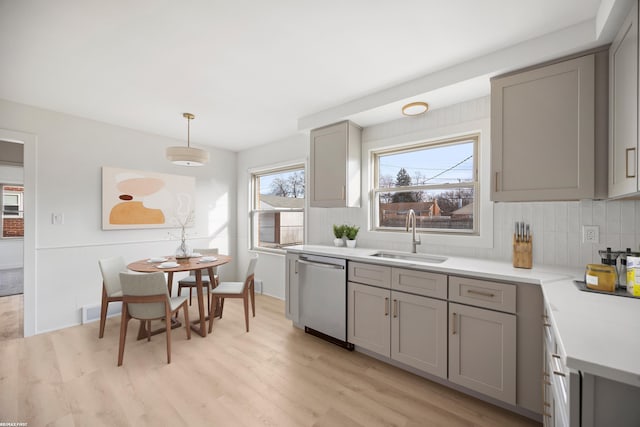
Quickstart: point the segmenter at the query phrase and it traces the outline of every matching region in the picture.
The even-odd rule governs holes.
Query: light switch
[[[63,225],[64,223],[64,214],[62,213],[52,213],[52,215],[51,220],[53,225]]]

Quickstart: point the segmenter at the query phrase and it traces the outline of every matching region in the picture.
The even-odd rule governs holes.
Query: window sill
[[[248,252],[255,253],[260,253],[272,255],[278,255],[282,256],[286,255],[286,250],[284,249],[275,249],[265,248],[252,248],[248,250],[250,251]]]

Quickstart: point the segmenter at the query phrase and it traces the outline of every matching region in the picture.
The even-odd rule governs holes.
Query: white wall
[[[0,269],[19,268],[23,266],[23,239],[19,238],[11,238],[9,239],[0,239]],[[0,165],[0,183],[5,184],[23,184],[23,167]]]
[[[597,250],[607,248],[640,250],[640,201],[598,201],[515,203],[493,203],[485,200],[483,214],[489,225],[490,235],[482,239],[464,241],[424,235],[418,252],[497,259],[510,262],[512,258],[512,230],[515,221],[524,221],[531,224],[533,235],[533,264],[540,264],[581,267],[589,263],[600,262]],[[363,129],[362,171],[364,201],[360,208],[307,208],[307,243],[331,245],[333,237],[331,230],[333,224],[349,223],[361,226],[358,242],[359,247],[399,250],[410,250],[410,234],[369,231],[368,181],[371,174],[368,167],[369,150],[408,141],[421,136],[428,138],[444,137],[480,127],[486,137],[489,132],[486,128],[490,115],[490,98],[485,97],[441,109],[432,111],[421,117],[404,118]],[[239,227],[239,260],[248,248],[247,170],[254,167],[308,157],[309,144],[307,135],[300,135],[294,138],[265,145],[256,150],[250,150],[239,153],[238,187],[239,195],[238,221]],[[284,257],[279,255],[261,255],[262,276],[269,279],[264,292],[282,298],[284,294]],[[600,244],[581,243],[582,225],[598,225],[600,233]],[[481,150],[484,182],[489,179],[488,149],[489,138],[483,138]]]
[[[363,129],[362,136],[361,169],[362,173],[361,200],[360,208],[309,208],[309,243],[320,244],[333,244],[332,224],[354,224],[360,227],[357,244],[362,247],[402,250],[410,250],[411,246],[405,232],[391,232],[371,231],[369,195],[373,178],[373,171],[370,164],[372,150],[392,147],[401,144],[412,144],[436,140],[474,133],[480,134],[478,151],[481,183],[490,180],[489,160],[490,156],[490,125],[489,116],[490,100],[488,96],[436,110],[417,117],[407,117]],[[421,235],[422,245],[417,248],[419,252],[429,252],[433,246],[457,248],[489,248],[493,246],[493,205],[489,200],[489,188],[480,184],[478,194],[480,201],[480,235],[467,237],[441,234]]]
[[[308,157],[309,147],[308,135],[298,134],[286,139],[246,150],[238,153],[238,166],[237,175],[238,201],[237,220],[238,230],[237,273],[240,278],[244,275],[250,255],[249,218],[250,202],[249,186],[250,170],[258,168],[267,168],[288,163],[305,162]],[[284,299],[284,282],[285,278],[284,255],[273,253],[260,252],[255,277],[263,282],[262,293]]]
[[[25,169],[36,164],[35,188],[25,188],[25,192],[35,190],[36,198],[36,252],[34,313],[30,313],[25,293],[25,326],[28,322],[27,316],[35,316],[34,331],[24,331],[27,335],[78,324],[82,305],[100,303],[101,280],[97,262],[99,258],[120,255],[128,262],[155,255],[173,253],[178,241],[170,240],[166,229],[102,231],[101,226],[101,166],[109,166],[165,173],[196,176],[196,226],[190,230],[190,244],[194,247],[219,247],[221,252],[234,256],[236,251],[236,153],[210,148],[211,162],[202,168],[188,168],[171,165],[164,156],[166,146],[181,145],[185,142],[1,100],[0,101],[0,129],[8,129],[34,135],[37,140],[35,154],[25,157]],[[235,267],[229,266],[220,270],[223,279],[235,279]],[[64,225],[51,225],[51,213],[64,213]]]

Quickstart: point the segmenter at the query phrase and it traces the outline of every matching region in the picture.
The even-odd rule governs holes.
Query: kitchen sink
[[[431,255],[409,254],[390,252],[379,251],[371,255],[372,256],[382,258],[403,260],[410,261],[425,263],[441,263],[447,260],[449,258],[445,257]]]

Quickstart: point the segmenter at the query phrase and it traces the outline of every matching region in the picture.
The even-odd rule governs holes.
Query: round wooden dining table
[[[178,272],[189,272],[194,271],[196,280],[197,296],[199,319],[192,322],[191,328],[204,338],[207,334],[206,321],[208,320],[204,309],[204,300],[202,278],[202,270],[206,268],[212,281],[214,276],[213,268],[229,263],[232,259],[230,256],[219,254],[215,256],[215,261],[203,261],[200,256],[177,260],[172,256],[167,256],[165,262],[175,261],[178,265],[176,267],[164,268],[158,267],[162,262],[150,262],[149,258],[130,263],[127,268],[133,271],[140,272],[164,272],[169,274],[167,280],[169,295],[172,291],[173,273]]]

